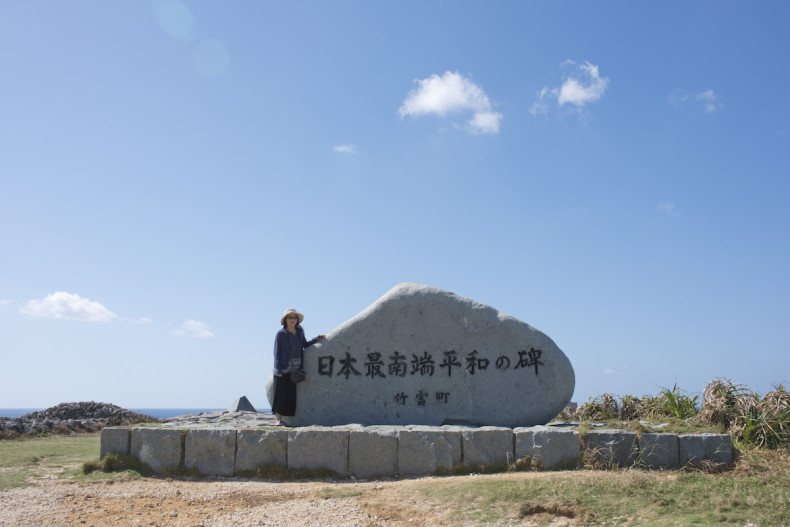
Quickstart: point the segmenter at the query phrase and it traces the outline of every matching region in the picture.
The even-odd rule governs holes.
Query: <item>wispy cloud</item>
[[[357,154],[357,149],[356,145],[350,144],[345,145],[337,145],[333,147],[333,151],[338,153],[349,154]]]
[[[117,317],[117,315],[98,302],[83,298],[78,295],[65,292],[56,292],[40,300],[30,300],[20,309],[21,313],[31,317],[86,321],[91,322],[106,322]]]
[[[501,113],[493,111],[492,104],[485,92],[470,79],[461,75],[457,72],[446,71],[442,76],[434,74],[425,79],[414,81],[418,86],[409,93],[398,111],[401,117],[408,116],[416,117],[433,114],[443,118],[450,114],[472,114],[466,123],[466,130],[471,133],[484,133],[491,134],[499,132],[500,124],[503,117]]]
[[[0,299],[0,307],[3,307],[10,304],[12,301],[9,299]]]
[[[209,326],[199,321],[187,318],[179,328],[172,330],[173,335],[192,337],[202,339],[207,339],[215,337],[214,333],[210,330]]]
[[[558,87],[543,87],[538,93],[535,102],[529,112],[535,115],[540,114],[546,115],[555,101],[558,108],[568,104],[580,109],[591,103],[599,100],[604,94],[610,83],[609,78],[601,76],[598,66],[590,63],[578,64],[571,60],[567,60],[561,66],[563,73],[563,83]]]
[[[680,213],[675,204],[671,202],[663,202],[658,205],[657,210],[664,213],[668,216],[679,216]]]
[[[713,113],[723,107],[718,95],[711,89],[709,89],[695,94],[691,94],[682,90],[677,90],[671,94],[669,100],[673,106],[678,107],[686,103],[690,103],[700,105],[706,113]]]

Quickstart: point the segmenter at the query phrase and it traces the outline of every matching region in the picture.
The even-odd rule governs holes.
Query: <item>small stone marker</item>
[[[485,305],[438,288],[408,281],[395,287],[362,312],[329,333],[325,340],[306,349],[304,356],[305,381],[298,385],[296,415],[287,419],[295,426],[357,423],[367,425],[489,425],[511,427],[544,424],[556,416],[570,400],[575,386],[574,371],[567,357],[548,336],[527,324]],[[266,392],[271,404],[273,397],[271,377]]]
[[[247,398],[246,396],[242,396],[234,401],[228,409],[229,412],[247,411],[250,412],[257,412],[257,411]]]

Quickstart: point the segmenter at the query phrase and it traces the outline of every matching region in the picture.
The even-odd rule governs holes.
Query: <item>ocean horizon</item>
[[[202,412],[209,412],[225,410],[228,408],[129,408],[130,411],[160,419],[165,419],[183,415],[196,414]],[[0,408],[0,417],[15,418],[34,412],[46,410],[48,408]],[[271,408],[258,409],[259,412],[271,413]]]

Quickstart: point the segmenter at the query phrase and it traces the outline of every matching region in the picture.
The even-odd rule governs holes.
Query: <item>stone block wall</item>
[[[580,456],[580,444],[579,433],[573,429],[544,426],[514,428],[514,454],[516,459],[531,458],[542,468],[550,470],[560,468],[575,468],[578,464]]]
[[[498,469],[515,459],[529,458],[545,469],[569,469],[577,467],[581,457],[599,460],[611,467],[637,466],[647,468],[675,468],[702,461],[730,464],[734,460],[729,434],[643,434],[639,436],[626,430],[592,430],[582,436],[571,428],[544,426],[517,428],[488,427],[372,426],[349,425],[344,427],[308,427],[293,429],[175,429],[106,427],[101,432],[100,457],[113,453],[131,454],[150,466],[157,473],[181,467],[196,470],[202,475],[235,476],[272,463],[292,469],[329,470],[343,476],[362,478],[402,475],[424,475],[451,470],[464,465],[474,470]]]

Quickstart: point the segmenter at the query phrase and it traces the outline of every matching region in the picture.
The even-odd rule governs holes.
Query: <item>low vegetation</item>
[[[631,395],[619,396],[606,393],[591,399],[574,411],[565,410],[558,419],[586,422],[604,422],[609,425],[623,427],[624,421],[634,428],[645,426],[639,422],[653,423],[659,421],[666,426],[665,431],[680,433],[690,433],[714,430],[731,435],[735,444],[741,448],[758,447],[778,448],[790,446],[790,395],[781,384],[762,398],[744,385],[734,383],[728,379],[716,379],[707,384],[701,396],[686,394],[675,385],[671,388],[663,388],[656,396],[648,395],[638,397]]]
[[[37,479],[53,475],[62,478],[75,478],[82,474],[81,467],[84,462],[98,457],[100,439],[98,433],[66,436],[31,437],[0,441],[0,491],[7,488],[28,486]]]
[[[790,521],[790,457],[785,449],[774,450],[758,449],[743,455],[734,469],[717,473],[698,471],[650,471],[634,469],[591,470],[533,473],[515,473],[447,478],[427,478],[407,487],[392,486],[379,502],[373,503],[371,508],[381,509],[387,503],[398,503],[407,509],[410,503],[421,503],[420,509],[446,510],[448,524],[481,525],[507,525],[528,519],[538,525],[787,525]]]
[[[117,472],[132,471],[142,476],[147,476],[153,474],[152,468],[135,457],[128,454],[115,454],[111,453],[106,455],[101,461],[91,461],[83,463],[82,468],[83,474],[88,474],[99,471],[106,473]]]

